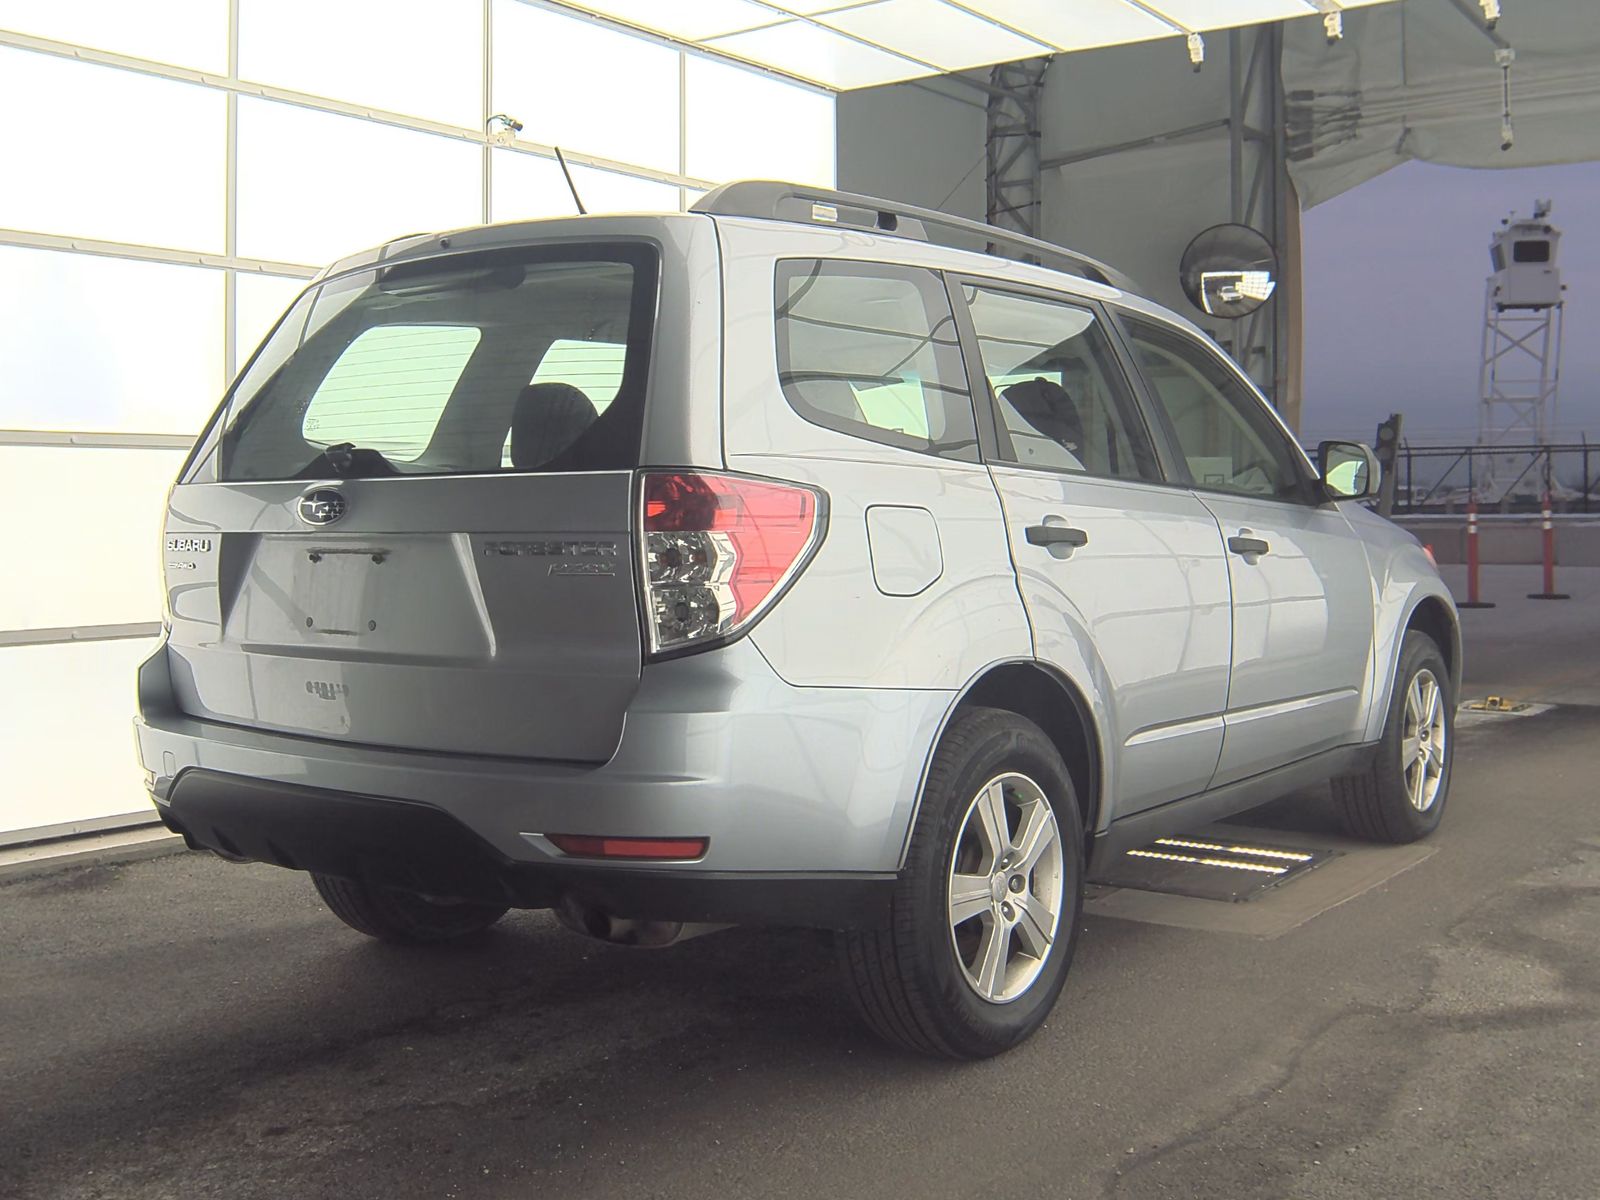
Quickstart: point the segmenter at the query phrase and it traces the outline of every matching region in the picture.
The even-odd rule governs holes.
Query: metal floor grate
[[[1254,839],[1244,842],[1207,836],[1165,837],[1140,848],[1125,852],[1092,882],[1114,888],[1128,888],[1229,902],[1244,901],[1298,876],[1336,855],[1331,849],[1267,844]]]

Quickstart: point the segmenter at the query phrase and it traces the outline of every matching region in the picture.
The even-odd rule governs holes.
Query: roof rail
[[[1123,289],[1131,287],[1126,277],[1096,260],[1034,237],[1011,233],[988,224],[934,210],[863,195],[788,182],[760,180],[729,182],[701,196],[689,211],[717,215],[739,216],[860,228],[939,245],[1014,258],[1086,278],[1091,281]]]

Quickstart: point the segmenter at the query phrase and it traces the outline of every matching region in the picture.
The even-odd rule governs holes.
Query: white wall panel
[[[235,348],[237,368],[241,370],[270,330],[306,285],[307,281],[241,273],[236,282]]]
[[[0,730],[4,730],[7,768],[6,786],[0,793],[0,833],[123,814],[144,814],[152,811],[142,781],[131,725],[135,710],[135,674],[138,664],[155,650],[154,638],[93,643],[0,648]]]
[[[592,155],[673,172],[679,169],[679,53],[662,45],[511,0],[496,0],[493,12],[493,107],[524,122],[526,139]]]
[[[0,446],[0,513],[31,515],[0,526],[0,557],[7,563],[5,587],[0,587],[0,631],[158,621],[161,616],[162,519],[164,498],[185,456],[185,451]]]
[[[833,186],[835,178],[835,103],[833,97],[785,83],[771,76],[695,56],[686,57],[686,175],[717,181],[744,178],[780,179]]]
[[[0,28],[127,55],[218,73],[227,71],[228,0],[161,0],[159,15],[149,5],[122,0],[0,0]]]
[[[477,129],[482,121],[482,7],[462,0],[240,0],[240,76],[249,80]]]
[[[248,257],[319,265],[399,236],[476,224],[481,220],[481,151],[471,143],[252,98],[241,99],[239,115],[239,253]]]
[[[226,99],[221,91],[14,49],[0,48],[0,227],[210,252],[224,249]]]
[[[514,151],[497,150],[493,152],[492,177],[492,217],[497,222],[577,215],[572,195],[556,161]],[[588,213],[678,211],[680,204],[679,187],[572,164],[573,181]]]
[[[216,404],[223,386],[223,272],[208,269],[0,246],[0,428],[75,431],[194,433]]]

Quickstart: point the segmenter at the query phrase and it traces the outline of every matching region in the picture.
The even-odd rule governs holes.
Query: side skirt
[[[1088,877],[1092,878],[1117,856],[1161,837],[1182,833],[1268,802],[1299,789],[1341,775],[1358,772],[1370,764],[1379,743],[1368,743],[1334,748],[1281,767],[1186,798],[1174,801],[1114,821],[1105,832],[1096,836],[1089,850]]]

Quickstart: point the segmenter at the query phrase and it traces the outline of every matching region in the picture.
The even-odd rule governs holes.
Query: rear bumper
[[[373,873],[401,886],[538,907],[569,890],[619,914],[677,920],[784,923],[838,928],[876,924],[899,864],[927,756],[954,694],[934,691],[792,687],[779,679],[754,647],[744,640],[718,650],[648,667],[629,711],[619,751],[608,764],[595,766],[435,754],[322,741],[209,722],[179,713],[173,703],[164,649],[140,669],[139,749],[162,819],[196,843],[227,855],[340,874]],[[709,839],[707,854],[695,863],[622,864],[564,857],[543,835],[551,833]]]
[[[895,875],[857,873],[830,875],[712,872],[695,869],[633,869],[572,863],[536,864],[508,859],[457,819],[433,805],[348,794],[233,776],[193,767],[181,774],[158,810],[164,823],[194,846],[233,858],[360,879],[421,892],[530,908],[551,907],[565,894],[620,916],[691,922],[751,924],[795,924],[834,928],[877,928],[885,923]]]

